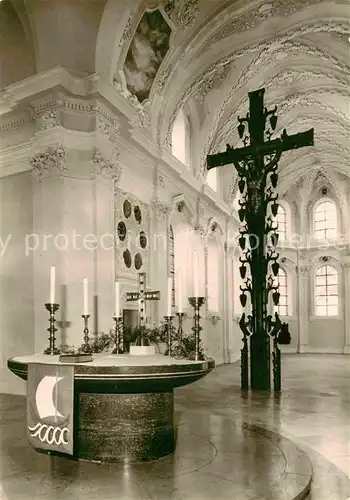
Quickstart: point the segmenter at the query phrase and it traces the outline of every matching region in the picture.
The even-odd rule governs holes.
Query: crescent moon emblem
[[[39,416],[42,420],[42,418],[54,416],[55,417],[64,417],[57,409],[53,401],[53,393],[55,386],[58,382],[65,377],[48,376],[44,376],[42,380],[39,383],[36,390],[36,405]]]

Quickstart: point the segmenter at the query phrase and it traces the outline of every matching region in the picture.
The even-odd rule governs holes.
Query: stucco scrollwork
[[[62,146],[58,146],[54,147],[49,147],[43,151],[36,154],[30,159],[30,164],[33,170],[37,175],[41,179],[45,171],[51,172],[54,170],[58,171],[60,175],[64,175],[67,171],[66,163],[67,161],[67,150]]]
[[[118,46],[121,47],[123,44],[131,39],[133,31],[132,24],[132,19],[134,15],[134,13],[132,13],[129,17],[127,21],[120,39]]]
[[[171,211],[171,206],[158,200],[154,200],[152,204],[152,205],[156,219],[158,222],[167,218],[169,215]]]
[[[98,148],[94,148],[92,158],[92,178],[97,178],[95,177],[101,176],[112,180],[115,185],[119,183],[121,176],[122,172],[122,168],[118,160],[119,156],[119,151],[115,149],[113,153],[112,158],[108,160],[103,156],[101,152]]]
[[[45,130],[50,129],[56,127],[60,125],[60,119],[59,114],[57,110],[51,109],[39,115],[38,120],[38,122],[40,130]]]

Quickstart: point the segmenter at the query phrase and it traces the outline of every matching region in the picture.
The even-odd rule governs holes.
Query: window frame
[[[311,215],[311,233],[314,240],[319,241],[337,240],[339,236],[339,219],[338,206],[335,200],[331,198],[327,197],[322,197],[317,200],[313,205]],[[326,229],[316,230],[315,226],[315,222],[324,222],[322,221],[315,221],[316,210],[324,203],[330,203],[334,206],[335,214],[335,228],[330,228],[324,227]],[[316,231],[325,231],[325,236],[321,237],[316,235]],[[327,236],[327,230],[329,231],[334,230],[334,236]],[[325,210],[324,213],[327,214],[327,210]],[[327,222],[327,219],[324,220]]]
[[[312,292],[313,304],[313,319],[335,319],[340,318],[341,314],[341,274],[337,266],[332,263],[321,263],[314,269],[313,274],[313,288]],[[326,277],[326,285],[318,285],[326,287],[326,295],[322,295],[322,297],[326,297],[326,303],[325,308],[333,306],[328,306],[327,301],[328,296],[327,291],[328,286],[337,286],[337,314],[317,314],[317,309],[318,305],[316,304],[318,296],[316,294],[317,286],[316,282],[317,278],[322,276]],[[330,268],[334,269],[337,280],[336,284],[327,284],[327,276],[333,276],[327,274],[318,276],[318,271],[323,268]]]

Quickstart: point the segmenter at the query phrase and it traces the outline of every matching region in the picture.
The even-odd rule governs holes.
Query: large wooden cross
[[[230,164],[234,164],[240,178],[238,185],[241,194],[246,193],[240,202],[239,218],[244,224],[241,230],[240,246],[244,251],[247,236],[250,248],[245,250],[244,259],[240,258],[242,264],[240,271],[243,280],[246,274],[246,265],[250,266],[251,278],[247,277],[240,295],[241,305],[245,307],[248,292],[251,298],[251,314],[246,321],[245,312],[242,316],[240,324],[243,334],[243,349],[241,349],[241,386],[244,390],[248,389],[248,365],[250,364],[251,388],[257,390],[270,390],[270,337],[274,336],[273,368],[275,389],[280,391],[280,353],[276,336],[281,323],[277,314],[274,322],[268,314],[268,295],[275,288],[267,281],[273,261],[275,270],[279,256],[275,249],[278,240],[272,218],[267,218],[267,208],[271,206],[271,213],[276,216],[278,206],[275,201],[278,197],[267,185],[267,181],[271,182],[273,188],[276,188],[278,179],[277,170],[278,162],[283,152],[294,149],[313,145],[313,129],[300,133],[288,136],[285,128],[279,138],[270,140],[277,123],[276,108],[269,111],[264,107],[264,88],[249,93],[249,112],[245,118],[239,118],[238,132],[245,146],[235,149],[228,144],[225,152],[207,156],[207,169]],[[273,295],[275,305],[278,305],[280,295],[276,289]],[[267,237],[273,237],[276,243],[267,246]],[[250,337],[250,357],[248,353],[248,337]],[[249,135],[245,134],[245,125],[248,125]],[[254,244],[249,242],[251,237]],[[267,123],[268,116],[270,124]]]
[[[139,292],[126,292],[126,302],[134,301],[138,301],[138,308],[139,314],[138,321],[139,327],[145,327],[145,302],[149,300],[160,300],[160,291],[146,291],[146,273],[138,273],[138,286]]]

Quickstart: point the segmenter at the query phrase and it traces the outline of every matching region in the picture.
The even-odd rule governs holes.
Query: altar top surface
[[[171,389],[191,383],[209,373],[215,367],[215,362],[211,359],[194,361],[185,359],[177,359],[162,355],[131,355],[127,354],[117,355],[103,353],[93,355],[93,361],[81,363],[60,363],[58,355],[52,355],[36,354],[12,357],[8,361],[8,368],[16,375],[25,380],[27,379],[28,365],[32,364],[53,365],[61,366],[74,365],[74,380],[76,384],[89,385],[91,390],[103,392],[101,388],[96,386],[102,384],[118,392],[125,389],[142,392],[156,390]]]
[[[68,365],[83,366],[106,367],[126,367],[169,366],[178,365],[185,366],[187,365],[202,364],[206,361],[196,361],[184,359],[177,359],[172,357],[159,354],[153,355],[141,355],[119,354],[112,354],[100,353],[98,354],[93,354],[93,361],[76,363],[72,362],[65,362],[63,363],[59,361],[59,355],[32,354],[30,355],[18,356],[11,358],[11,361],[26,364],[34,363],[45,364],[53,364]]]

